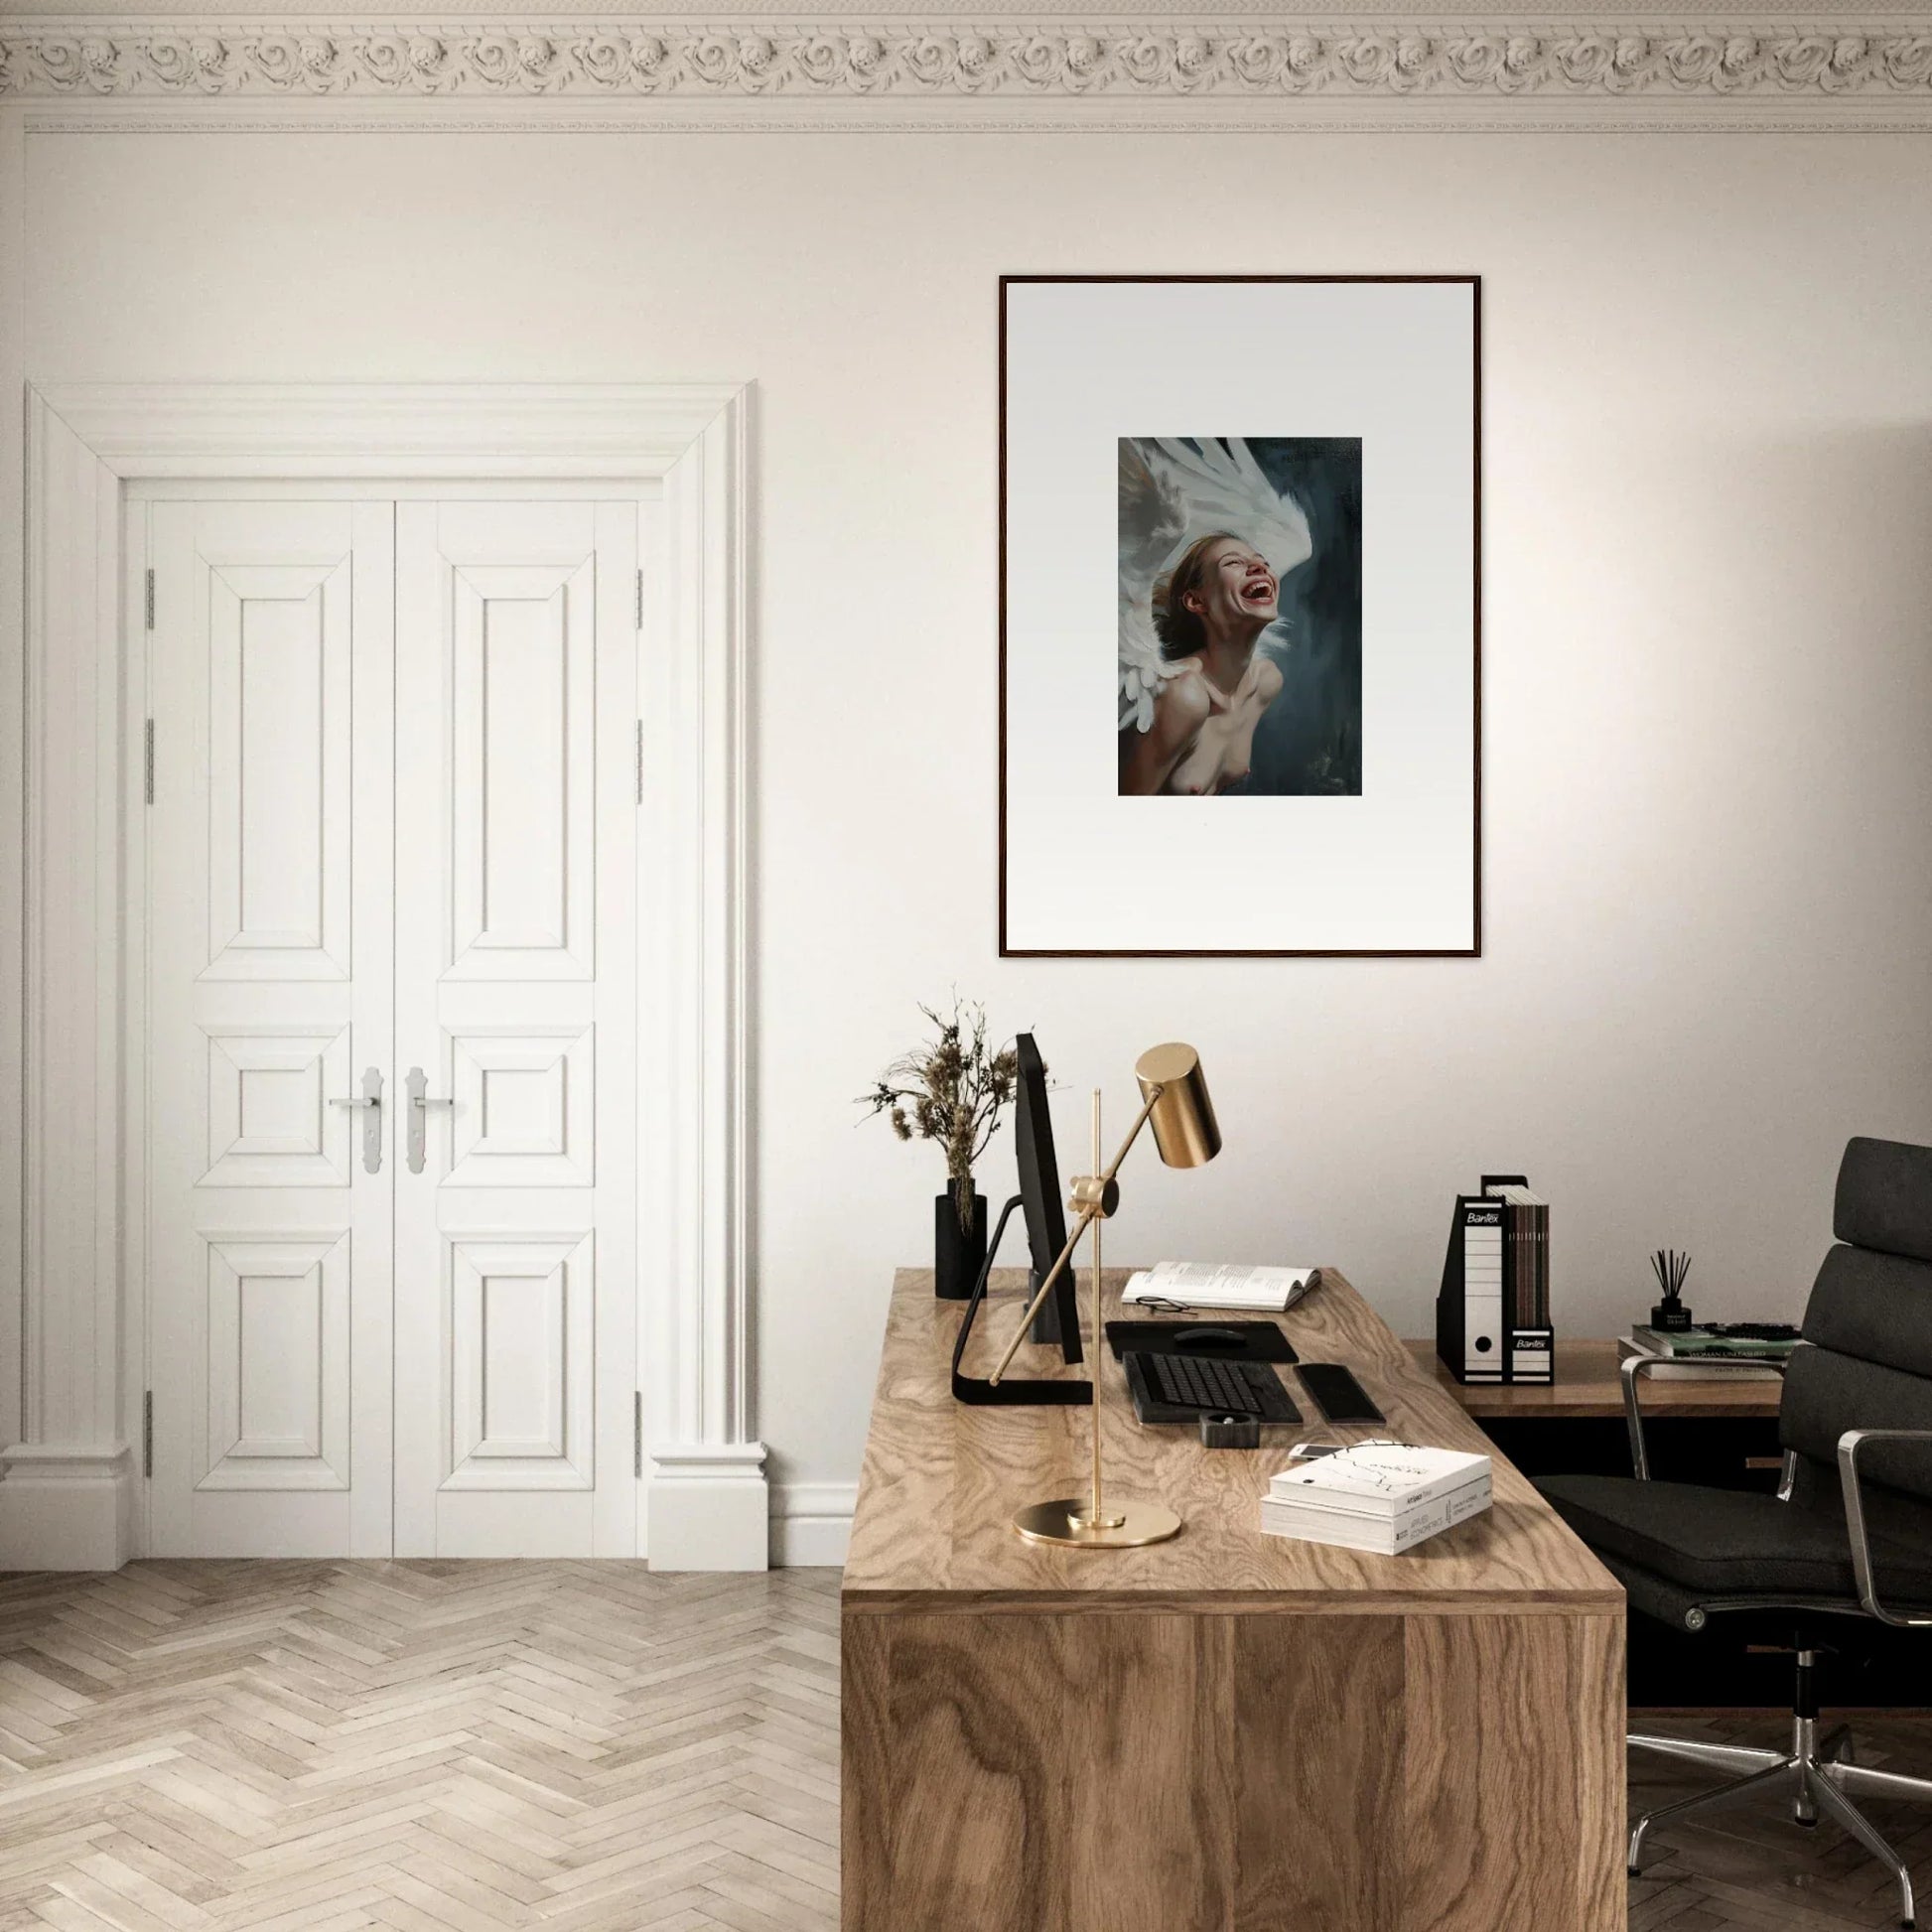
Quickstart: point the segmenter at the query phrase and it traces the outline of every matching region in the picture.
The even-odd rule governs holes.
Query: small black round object
[[[1260,1425],[1257,1419],[1244,1416],[1217,1416],[1203,1414],[1199,1422],[1200,1439],[1204,1447],[1226,1449],[1255,1449],[1260,1445]]]

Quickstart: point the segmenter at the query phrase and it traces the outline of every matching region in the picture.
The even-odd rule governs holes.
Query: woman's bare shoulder
[[[1280,693],[1284,683],[1284,675],[1279,665],[1271,658],[1263,658],[1258,668],[1257,691],[1264,705],[1272,701]]]
[[[1197,726],[1211,710],[1211,700],[1199,658],[1179,659],[1173,676],[1165,684],[1157,703],[1157,711],[1163,718]]]

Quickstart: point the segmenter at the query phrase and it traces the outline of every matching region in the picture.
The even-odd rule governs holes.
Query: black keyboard
[[[1302,1416],[1273,1368],[1265,1363],[1131,1351],[1122,1357],[1136,1406],[1142,1422],[1189,1422],[1204,1414],[1249,1417],[1268,1423],[1299,1423]]]
[[[1800,1337],[1800,1329],[1790,1323],[1745,1321],[1741,1322],[1715,1322],[1700,1324],[1711,1334],[1725,1338],[1770,1342],[1796,1342]]]

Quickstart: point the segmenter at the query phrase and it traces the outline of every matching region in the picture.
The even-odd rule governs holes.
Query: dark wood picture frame
[[[1482,309],[1480,274],[1013,274],[998,278],[998,453],[999,689],[998,767],[999,799],[998,890],[999,956],[1019,958],[1477,958],[1482,955],[1482,712],[1481,697],[1482,540]],[[1457,948],[1021,948],[1010,944],[1007,923],[1008,840],[1007,805],[1008,761],[1008,288],[1035,284],[1112,284],[1466,285],[1471,292],[1473,333],[1472,403],[1472,752],[1471,943]]]

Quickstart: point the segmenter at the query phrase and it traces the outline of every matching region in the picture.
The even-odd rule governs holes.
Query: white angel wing
[[[1122,438],[1120,444],[1119,729],[1149,730],[1161,684],[1175,673],[1163,659],[1153,623],[1152,597],[1156,579],[1175,562],[1189,543],[1210,531],[1223,529],[1254,545],[1280,579],[1310,557],[1312,547],[1306,515],[1298,501],[1281,494],[1263,472],[1243,438],[1204,439],[1199,447],[1172,438]],[[1261,640],[1265,649],[1287,642],[1272,629]]]
[[[1154,716],[1155,703],[1163,683],[1176,674],[1178,667],[1164,661],[1146,596],[1136,597],[1123,574],[1120,599],[1119,661],[1120,704],[1116,730],[1125,730],[1131,722],[1142,733],[1150,729]]]
[[[1198,450],[1176,439],[1155,439],[1160,452],[1175,474],[1186,496],[1191,525],[1187,539],[1223,524],[1254,546],[1281,578],[1308,559],[1312,549],[1306,516],[1299,503],[1280,494],[1258,466],[1244,439],[1206,440]]]
[[[1147,577],[1149,584],[1170,557],[1186,543],[1189,505],[1175,471],[1161,460],[1159,449],[1145,440],[1122,438],[1119,445],[1120,567],[1123,576]]]
[[[1119,447],[1120,558],[1119,594],[1119,731],[1133,723],[1141,733],[1150,729],[1161,684],[1176,672],[1164,661],[1152,619],[1151,586],[1168,558],[1186,542],[1187,503],[1171,469],[1151,463],[1140,442],[1122,438]]]

